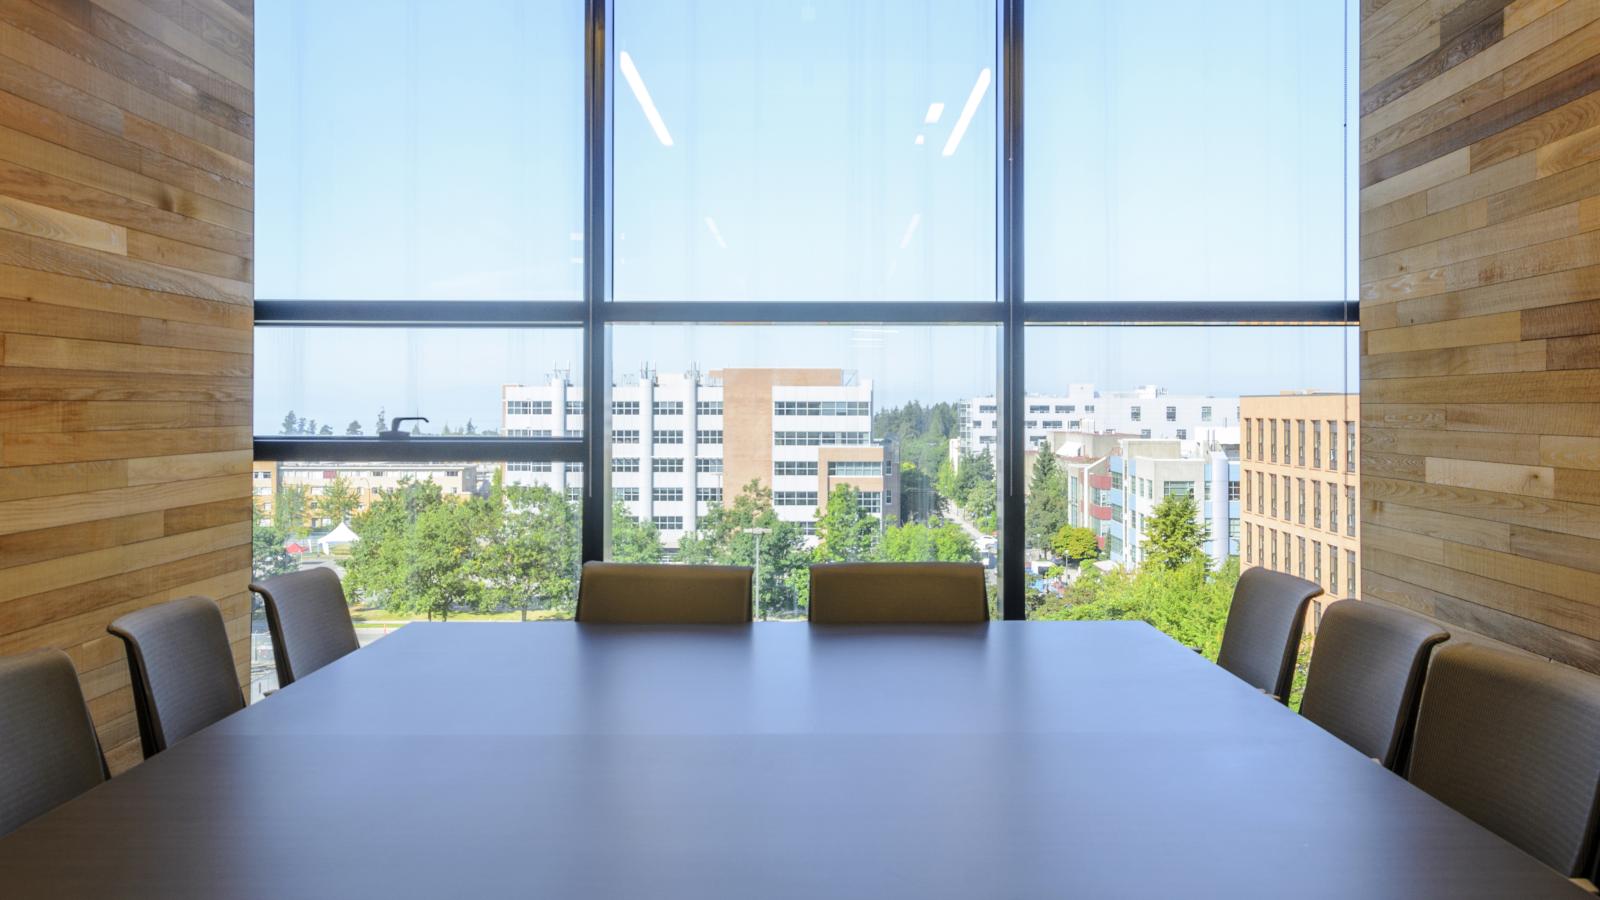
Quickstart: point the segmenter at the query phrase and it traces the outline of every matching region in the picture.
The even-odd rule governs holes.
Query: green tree
[[[1040,446],[1032,471],[1025,513],[1027,547],[1047,551],[1051,550],[1051,537],[1069,522],[1068,475],[1048,444]]]
[[[257,580],[296,570],[294,557],[285,550],[285,535],[272,526],[257,523],[252,528],[252,576]]]
[[[850,484],[840,484],[835,486],[827,498],[826,507],[816,513],[816,532],[819,542],[814,552],[818,562],[860,561],[870,559],[875,553],[880,525],[879,519],[861,510],[860,492]]]
[[[347,426],[345,432],[345,436],[360,436],[364,433],[362,427],[358,420],[352,420]]]
[[[621,500],[614,500],[611,523],[612,533],[611,559],[618,562],[635,563],[656,563],[661,561],[662,549],[659,531],[653,522],[640,520],[632,515]]]
[[[338,476],[326,485],[317,500],[317,512],[332,526],[346,521],[360,508],[361,498],[359,490],[352,485],[350,481],[342,476]]]
[[[900,473],[900,486],[902,521],[926,522],[943,514],[948,501],[938,490],[930,473],[909,462],[902,462]]]
[[[1205,546],[1209,539],[1209,523],[1199,519],[1197,503],[1192,493],[1166,495],[1157,505],[1145,530],[1146,535],[1143,545],[1147,564],[1176,570],[1198,559],[1202,566],[1208,562]]]
[[[431,480],[420,482],[407,479],[391,490],[381,491],[367,509],[354,517],[350,525],[359,538],[346,565],[345,588],[348,596],[361,602],[380,605],[394,612],[413,612],[414,604],[407,592],[407,570],[410,563],[410,537],[417,521],[425,512],[445,502],[441,487]]]
[[[284,435],[291,435],[299,433],[299,426],[300,420],[292,409],[285,416],[281,424],[281,429],[280,433]]]
[[[478,545],[478,518],[482,513],[483,501],[443,502],[431,507],[418,516],[404,543],[409,553],[403,581],[406,602],[413,610],[426,612],[430,621],[436,616],[447,622],[450,611],[460,608],[473,609],[479,606],[485,586],[474,570],[473,555]]]
[[[334,433],[332,426],[325,424],[324,423],[316,433],[320,436],[332,436]]]
[[[308,488],[303,485],[285,485],[279,487],[273,501],[273,527],[286,536],[302,533],[307,526],[310,510],[310,496]]]
[[[374,432],[375,436],[389,429],[389,421],[384,407],[380,407],[376,419]]]
[[[889,527],[885,532],[878,554],[880,560],[894,562],[918,562],[929,561],[952,562],[977,562],[980,557],[978,549],[969,534],[956,523],[944,521],[925,523],[909,523]]]
[[[804,607],[808,593],[808,567],[812,556],[804,549],[804,538],[797,524],[780,520],[772,506],[772,492],[757,479],[753,479],[743,487],[730,504],[712,504],[700,520],[696,531],[681,538],[677,558],[679,562],[753,566],[756,562],[756,548],[759,541],[760,553],[759,580],[756,586],[759,607],[762,617],[795,615]],[[762,529],[766,533],[754,534],[751,529]]]
[[[478,513],[467,517],[474,530],[474,571],[484,585],[484,601],[488,609],[517,609],[525,621],[530,610],[546,610],[559,614],[570,614],[575,608],[580,558],[578,510],[554,489],[546,486],[506,486],[497,470],[488,499],[473,498],[458,504]]]
[[[1073,564],[1079,564],[1085,561],[1099,559],[1101,552],[1095,531],[1089,528],[1064,524],[1051,536],[1049,547],[1054,556]]]
[[[1144,620],[1186,646],[1198,647],[1207,658],[1215,660],[1239,573],[1237,557],[1231,558],[1218,572],[1211,572],[1202,556],[1174,568],[1147,564],[1136,571],[1116,570],[1105,573],[1094,567],[1086,568],[1061,597],[1034,611],[1035,619],[1080,621],[1103,620]]]

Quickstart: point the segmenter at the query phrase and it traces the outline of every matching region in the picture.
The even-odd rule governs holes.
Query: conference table
[[[19,897],[605,897],[706,898],[1174,897],[1525,898],[1588,896],[1554,872],[1144,623],[994,623],[979,626],[827,627],[780,623],[733,627],[639,627],[564,623],[414,624],[330,664],[0,840],[0,896]]]

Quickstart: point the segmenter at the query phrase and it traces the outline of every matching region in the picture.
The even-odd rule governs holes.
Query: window
[[[1251,481],[1247,472],[1244,476],[1244,490],[1245,494],[1244,505],[1247,511],[1253,508],[1251,499],[1252,495],[1251,486]]]
[[[862,512],[871,515],[880,515],[882,511],[884,494],[878,491],[862,491],[859,495],[859,507]]]
[[[613,431],[612,438],[613,444],[640,444],[640,431],[636,429],[621,429]]]
[[[1346,421],[1344,425],[1345,431],[1345,447],[1346,471],[1351,472],[1356,471],[1357,450],[1355,425],[1354,421]]]
[[[1178,440],[1183,440],[1187,439],[1188,435],[1187,429],[1180,428],[1176,430],[1175,435]]]
[[[1320,420],[1311,420],[1312,440],[1312,451],[1310,459],[1310,463],[1313,468],[1321,468],[1322,442],[1322,436]]]
[[[1333,471],[1338,469],[1338,451],[1337,422],[1334,420],[1327,420],[1328,434],[1328,470]]]
[[[1201,422],[1206,423],[1210,423],[1212,420],[1212,406],[1202,406],[1200,416]],[[1246,442],[1248,445],[1248,437],[1246,437]]]
[[[640,459],[637,457],[612,457],[612,471],[616,473],[640,472]]]
[[[698,416],[719,416],[723,415],[723,403],[719,400],[700,400],[696,402],[696,412]]]
[[[658,530],[663,531],[680,532],[684,530],[683,517],[680,515],[653,515],[652,522]]]
[[[506,402],[506,411],[508,415],[530,415],[532,411],[530,401],[522,400],[511,400]]]
[[[828,461],[828,475],[836,477],[874,477],[884,475],[883,468],[877,461],[866,460],[862,461]]]
[[[719,457],[700,457],[696,459],[695,472],[702,474],[719,474],[723,472],[723,460]]]
[[[1141,421],[1141,408],[1138,406],[1133,406],[1130,410],[1130,421],[1137,422]]]
[[[720,429],[701,429],[696,432],[696,437],[697,443],[702,444],[719,445],[723,443],[723,431]]]
[[[1177,419],[1177,408],[1174,406],[1167,406],[1165,412],[1167,422],[1175,422]]]
[[[1297,450],[1297,465],[1304,466],[1306,463],[1306,422],[1302,419],[1296,420],[1297,432],[1296,444]]]
[[[722,501],[722,487],[698,487],[696,490],[696,501],[703,503],[716,503],[720,504]]]
[[[1242,451],[1245,461],[1251,460],[1251,429],[1250,420],[1246,419],[1242,425]],[[1208,406],[1205,410],[1210,411]]]
[[[1066,405],[1056,405],[1053,412],[1060,414],[1071,414],[1076,412],[1076,404],[1068,404]]]
[[[774,491],[773,500],[775,506],[784,507],[816,507],[818,503],[818,491]]]
[[[681,502],[685,496],[682,487],[656,487],[652,489],[652,498],[653,502]]]
[[[1328,529],[1336,533],[1338,530],[1339,508],[1338,485],[1329,481],[1327,486],[1328,490],[1329,510]]]
[[[565,491],[567,502],[575,504],[581,501],[582,493],[582,486],[569,485]]]
[[[1231,479],[1228,483],[1228,499],[1231,501],[1236,501],[1240,499],[1240,480]]]
[[[1296,478],[1297,502],[1297,508],[1298,512],[1297,519],[1298,524],[1304,525],[1306,521],[1306,483],[1304,478]]]
[[[1285,465],[1289,465],[1291,458],[1291,450],[1292,438],[1289,419],[1284,419],[1282,423],[1283,427],[1282,438],[1283,436],[1283,449],[1282,460]]]
[[[868,433],[863,431],[780,431],[774,433],[774,444],[781,446],[847,446],[864,445],[868,443]]]
[[[870,403],[864,401],[775,401],[774,406],[774,416],[865,416],[869,414]]]
[[[639,401],[626,401],[614,400],[612,403],[612,414],[616,416],[640,415],[641,410]]]
[[[1297,576],[1303,578],[1306,576],[1306,539],[1302,536],[1296,539]]]
[[[1312,580],[1320,585],[1322,582],[1322,546],[1320,542],[1313,540],[1311,546],[1311,556],[1313,568]]]
[[[1268,421],[1271,432],[1271,439],[1270,443],[1271,449],[1271,462],[1276,463],[1278,458],[1277,444],[1278,424],[1278,419],[1272,419]]]
[[[652,461],[652,472],[657,474],[680,473],[684,472],[684,459],[678,458],[654,457]]]
[[[640,499],[640,489],[637,487],[619,487],[614,489],[614,495],[615,499],[625,502],[638,502]]]
[[[1329,580],[1328,587],[1329,593],[1337,594],[1339,587],[1339,548],[1329,543],[1328,550]]]
[[[1263,484],[1264,474],[1260,472],[1255,473],[1256,483],[1257,512],[1265,512],[1265,507]],[[1275,504],[1273,509],[1275,515]]]
[[[670,429],[657,429],[652,432],[652,443],[656,445],[680,445],[684,443],[684,433],[682,430]]]
[[[1356,532],[1356,499],[1355,495],[1356,487],[1348,484],[1345,488],[1345,531],[1347,536],[1354,536]]]
[[[1314,480],[1311,484],[1313,509],[1312,527],[1320,529],[1322,526],[1322,492],[1320,484]]]
[[[1163,484],[1163,497],[1180,496],[1187,496],[1192,497],[1195,493],[1195,483],[1192,481],[1168,481]]]
[[[1258,418],[1256,421],[1256,438],[1257,442],[1256,447],[1255,459],[1259,461],[1265,460],[1265,456],[1263,448],[1264,433],[1263,426],[1263,420]]]
[[[1276,571],[1279,567],[1278,554],[1278,532],[1274,529],[1271,533],[1271,569]]]
[[[684,409],[683,401],[667,401],[657,400],[652,402],[652,411],[654,416],[679,416],[683,415]]]
[[[1047,419],[1042,421],[1042,427],[1046,429],[1059,430],[1063,427],[1063,422],[1060,420],[1051,420]]]
[[[569,416],[581,416],[583,413],[583,402],[580,400],[567,400],[565,403],[565,413]]]
[[[1351,550],[1346,550],[1345,554],[1346,558],[1346,586],[1345,591],[1347,596],[1352,597],[1357,597],[1356,578],[1357,568],[1355,551]]]
[[[1278,513],[1278,481],[1276,477],[1267,478],[1271,488],[1271,498],[1270,515],[1275,518]]]

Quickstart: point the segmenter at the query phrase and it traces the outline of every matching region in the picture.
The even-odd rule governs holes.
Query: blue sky
[[[978,0],[756,0],[616,0],[615,50],[627,53],[671,143],[664,143],[623,73],[614,73],[614,285],[618,299],[984,300],[995,297],[995,166],[999,84],[992,4]],[[310,299],[578,299],[581,290],[582,4],[571,0],[281,0],[257,10],[257,297]],[[1060,0],[1029,5],[1027,108],[1027,296],[1061,300],[1332,300],[1350,292],[1344,66],[1347,20],[1343,2],[1255,0],[1218,4]],[[275,431],[286,408],[326,421],[370,423],[379,407],[452,421],[494,422],[502,381],[543,381],[551,369],[578,367],[578,342],[572,331],[262,330],[258,338],[257,429]],[[1030,391],[1090,380],[1109,390],[1154,382],[1182,392],[1238,393],[1354,384],[1355,340],[1349,329],[1049,329],[1030,334],[1027,371]],[[880,404],[959,398],[994,390],[994,333],[990,328],[632,328],[613,333],[617,372],[751,365],[836,365],[875,380]],[[969,101],[974,109],[958,142],[951,139]]]

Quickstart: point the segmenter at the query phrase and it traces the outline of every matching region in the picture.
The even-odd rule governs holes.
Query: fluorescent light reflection
[[[915,136],[914,140],[914,144],[920,146],[925,143],[925,136],[920,133]]]
[[[924,124],[936,124],[941,117],[945,104],[941,102],[932,102],[930,105],[924,119]]]
[[[723,237],[714,219],[709,216],[705,216],[704,221],[711,235],[719,247],[724,250],[729,248]]]
[[[665,146],[673,146],[673,140],[643,81],[628,51],[620,51],[619,56],[619,67],[622,73],[659,141]]]
[[[955,126],[942,152],[943,156],[948,157],[954,154],[966,132],[975,113],[990,85],[992,74],[990,68],[983,68],[980,73],[965,103]]]
[[[899,243],[899,248],[903,250],[908,247],[920,222],[920,213],[915,213],[911,216],[904,233]]]

